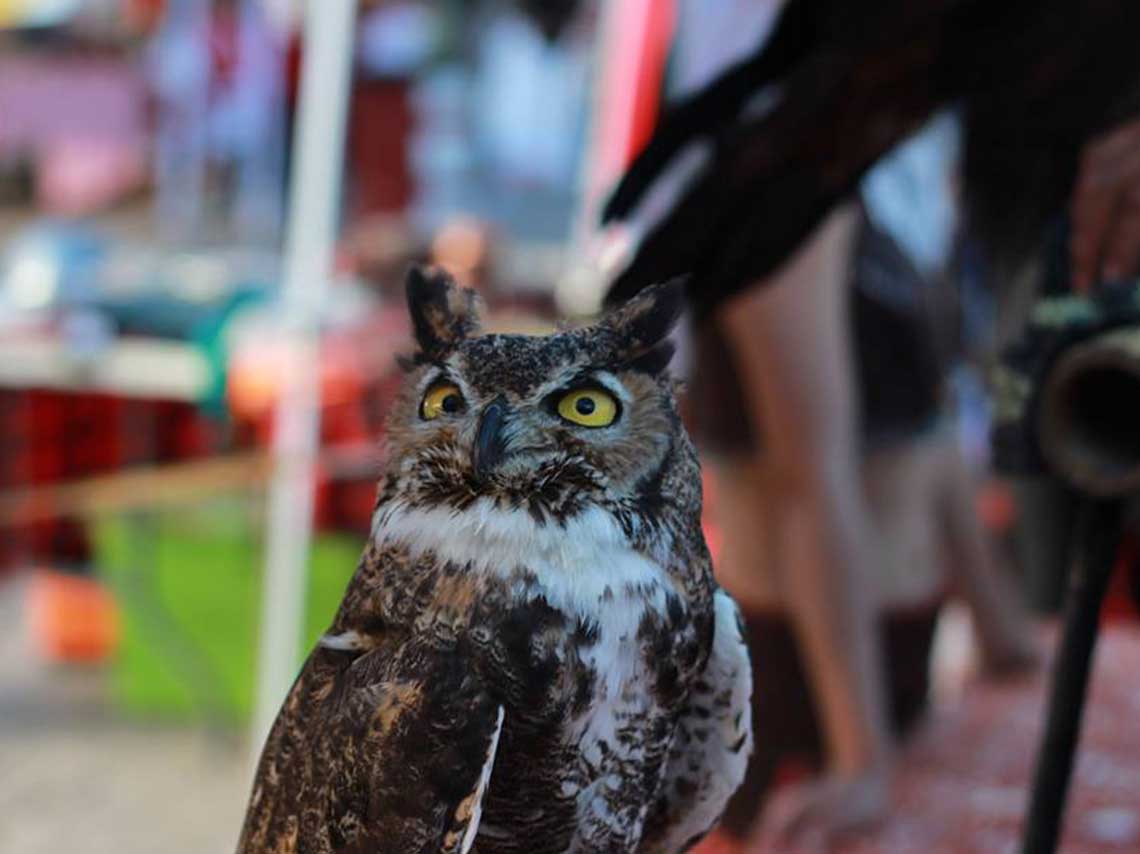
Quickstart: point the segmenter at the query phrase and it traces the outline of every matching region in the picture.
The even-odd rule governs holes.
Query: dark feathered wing
[[[647,819],[638,854],[673,854],[691,849],[712,829],[723,813],[729,799],[744,779],[753,744],[751,714],[752,670],[736,604],[726,592],[718,589],[714,596],[715,609],[713,647],[704,671],[692,692],[676,728],[658,798]]]
[[[309,658],[269,736],[258,768],[238,854],[439,854],[467,854],[473,843],[505,713],[463,666],[460,656],[447,655],[413,639],[401,643],[385,642],[367,652],[318,647]]]
[[[631,213],[668,159],[688,142],[703,136],[715,142],[714,158],[666,217],[656,224],[610,292],[609,301],[621,302],[648,284],[690,274],[690,292],[698,308],[706,310],[778,268],[835,205],[853,192],[866,170],[942,106],[961,105],[967,118],[967,187],[980,225],[998,222],[984,237],[1006,249],[1018,249],[1009,221],[1030,232],[1067,199],[1081,142],[1135,106],[1140,57],[1133,40],[1140,23],[1140,4],[1130,0],[882,0],[856,4],[830,0],[791,0],[768,44],[670,114],[618,188],[605,213],[608,220]],[[757,118],[742,112],[749,97],[774,83],[775,106]]]

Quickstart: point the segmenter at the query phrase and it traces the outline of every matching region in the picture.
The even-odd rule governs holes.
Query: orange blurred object
[[[52,571],[42,570],[34,575],[28,594],[28,617],[33,641],[43,656],[51,661],[73,663],[97,663],[108,659],[117,648],[120,637],[120,620],[118,608],[111,594],[94,579]]]
[[[488,237],[486,227],[474,218],[460,216],[450,220],[441,227],[432,240],[431,251],[433,261],[447,270],[463,284],[470,287],[476,284],[480,268],[485,265],[488,252]]]
[[[1017,521],[1017,505],[1011,489],[1008,483],[996,480],[985,483],[978,491],[976,503],[977,512],[982,522],[989,531],[998,533],[1009,531]]]
[[[1134,626],[1140,617],[1140,537],[1132,533],[1127,533],[1118,550],[1116,560],[1101,614],[1102,622],[1121,621],[1128,625]]]
[[[730,836],[720,832],[714,831],[694,849],[694,854],[739,854],[742,850],[741,844]]]

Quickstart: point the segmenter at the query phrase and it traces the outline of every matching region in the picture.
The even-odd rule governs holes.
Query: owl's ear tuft
[[[656,375],[662,373],[667,368],[674,351],[673,343],[667,337],[684,310],[685,278],[676,278],[665,283],[646,288],[607,317],[607,321],[618,337],[618,356],[629,368]]]
[[[460,286],[449,273],[437,266],[417,265],[409,269],[406,280],[407,301],[416,341],[423,356],[433,360],[453,349],[460,341],[479,331],[481,301],[475,291]]]

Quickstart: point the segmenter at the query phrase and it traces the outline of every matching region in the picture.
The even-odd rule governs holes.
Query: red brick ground
[[[1033,763],[1043,716],[1046,673],[1037,677],[1007,684],[978,683],[969,687],[959,705],[937,711],[916,738],[905,747],[896,786],[896,809],[890,820],[875,833],[840,847],[842,854],[872,854],[876,852],[921,852],[925,854],[1000,854],[1017,851]],[[1104,630],[1098,652],[1061,851],[1077,854],[1117,854],[1140,851],[1140,625],[1118,621]],[[709,840],[698,854],[737,854],[721,840]]]

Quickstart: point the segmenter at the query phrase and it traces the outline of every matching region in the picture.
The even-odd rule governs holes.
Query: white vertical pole
[[[343,160],[345,118],[349,92],[356,0],[308,0],[305,11],[303,67],[296,127],[281,299],[284,349],[287,354],[281,395],[276,407],[272,452],[273,470],[269,490],[256,703],[252,737],[253,750],[259,750],[295,675],[299,661],[307,562],[310,548],[319,424],[319,314],[331,274],[338,219]]]

